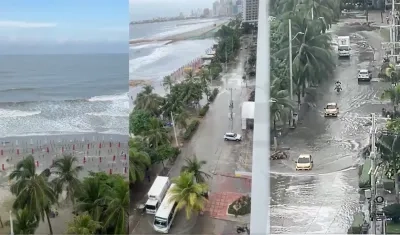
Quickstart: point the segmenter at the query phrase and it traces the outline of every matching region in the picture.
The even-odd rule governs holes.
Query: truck
[[[350,49],[351,51],[350,42],[350,37],[348,36],[339,36],[338,39],[338,53],[339,57],[350,57]]]
[[[154,182],[147,194],[148,199],[145,205],[146,213],[149,214],[156,214],[157,210],[164,198],[169,188],[171,183],[169,177],[161,176],[157,176],[157,177]]]

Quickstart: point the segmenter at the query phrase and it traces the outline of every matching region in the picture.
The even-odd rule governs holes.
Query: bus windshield
[[[155,217],[154,225],[158,227],[167,227],[167,220],[164,219],[159,217]]]

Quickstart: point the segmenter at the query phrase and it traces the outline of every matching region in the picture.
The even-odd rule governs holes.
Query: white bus
[[[176,185],[172,183],[165,197],[157,211],[155,215],[153,226],[155,231],[162,233],[168,233],[170,229],[176,213],[177,202],[172,202],[170,201],[171,195],[171,189]]]

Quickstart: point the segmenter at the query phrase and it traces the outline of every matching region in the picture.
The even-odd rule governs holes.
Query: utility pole
[[[231,88],[229,88],[230,92],[230,96],[229,111],[230,128],[230,132],[233,132],[233,122],[234,118],[233,107],[233,89]]]
[[[170,114],[171,115],[171,119],[174,133],[174,135],[176,143],[176,147],[179,147],[179,144],[177,136],[176,127],[172,111]]]
[[[228,59],[227,52],[227,45],[225,42],[225,71],[227,72],[228,71],[227,66],[227,59],[228,61],[227,57]]]
[[[292,57],[293,59],[292,52],[292,34],[291,19],[289,19],[289,71],[290,89],[290,99],[292,103],[293,101],[293,72]],[[292,125],[293,125],[293,110],[290,110],[290,119],[289,126]]]
[[[371,195],[372,193],[371,201],[372,223],[371,229],[372,229],[373,234],[376,234],[376,206],[375,202],[376,196],[376,180],[375,175],[376,175],[375,171],[376,165],[375,167],[376,161],[376,118],[375,113],[372,113],[371,116],[372,121],[371,134],[371,151],[370,155],[371,167]]]

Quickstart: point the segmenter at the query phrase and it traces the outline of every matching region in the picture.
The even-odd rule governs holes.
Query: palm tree
[[[399,204],[399,175],[398,173],[400,169],[400,135],[392,135],[390,136],[382,136],[378,141],[376,145],[378,150],[381,154],[382,159],[386,169],[386,173],[390,178],[394,177],[395,185],[396,199]]]
[[[152,114],[158,115],[159,109],[162,103],[163,98],[161,97],[157,94],[153,93],[154,88],[152,86],[146,85],[145,87],[144,85],[142,92],[138,93],[136,99],[134,103],[136,109],[142,109],[147,111]]]
[[[129,205],[129,187],[125,180],[124,182],[122,176],[120,181],[107,189],[106,204],[107,208],[104,212],[105,217],[104,222],[105,227],[112,227],[114,230],[114,234],[127,234],[128,225],[128,221],[129,213],[128,215]]]
[[[170,76],[165,76],[163,79],[163,84],[164,88],[169,90],[170,92],[172,85],[173,87],[173,84],[172,77]]]
[[[315,85],[320,83],[322,79],[330,76],[334,70],[336,66],[333,58],[333,54],[330,43],[330,35],[328,34],[321,33],[321,26],[312,21],[303,18],[298,14],[296,14],[291,17],[292,21],[292,33],[296,36],[293,40],[292,44],[293,58],[293,67],[294,77],[298,77],[297,86],[301,87],[302,93],[304,97],[304,92],[307,83]],[[279,58],[284,59],[288,59],[289,51],[289,47],[284,47],[274,54]],[[281,23],[286,33],[288,31],[287,24]],[[289,43],[289,39],[285,36],[283,40],[287,46]]]
[[[137,181],[143,181],[143,180],[145,176],[146,169],[151,165],[151,161],[150,157],[146,152],[142,151],[138,151],[138,150],[134,148],[130,148],[129,151],[129,180],[132,184],[136,182]]]
[[[381,99],[386,100],[390,100],[392,104],[394,111],[395,115],[397,111],[397,107],[400,101],[400,85],[396,85],[395,87],[392,87],[388,89],[385,89],[381,96]]]
[[[38,175],[36,171],[35,160],[33,156],[29,155],[19,162],[17,164],[15,168],[11,173],[9,177],[10,181],[16,181],[11,186],[11,192],[17,196],[13,204],[13,209],[16,210],[25,208],[33,214],[38,221],[40,219],[44,221],[45,216],[47,220],[50,234],[53,234],[49,216],[51,205],[57,202],[56,194],[48,181],[48,177],[50,176],[50,169],[45,170]]]
[[[39,220],[35,217],[33,213],[31,213],[26,207],[24,208],[19,210],[18,209],[16,213],[14,213],[15,217],[15,220],[13,220],[13,224],[14,234],[19,234],[23,235],[28,234],[35,234],[35,231],[39,225]]]
[[[271,81],[270,92],[270,110],[271,120],[273,123],[273,129],[276,134],[276,122],[286,120],[290,111],[294,109],[293,103],[294,102],[290,100],[289,93],[287,90],[282,90],[282,80],[275,78],[274,77],[272,83]]]
[[[193,80],[195,73],[194,75],[194,71],[191,67],[190,69],[186,69],[185,71],[186,75],[185,76],[186,80]]]
[[[174,119],[175,123],[178,127],[183,129],[186,130],[187,126],[187,121],[189,117],[189,115],[187,111],[183,110],[177,113],[174,113]]]
[[[165,144],[170,142],[167,130],[165,128],[159,119],[155,118],[151,118],[149,124],[149,130],[148,130],[143,133],[144,138],[149,146],[150,147],[154,148],[160,145]]]
[[[193,159],[185,158],[186,165],[182,166],[181,171],[182,172],[186,172],[193,173],[195,179],[197,183],[204,183],[206,178],[210,178],[211,176],[207,173],[201,170],[201,169],[207,162],[203,160],[200,161],[198,160],[196,155],[193,155]]]
[[[56,194],[59,195],[61,194],[63,190],[66,190],[66,200],[71,201],[74,205],[76,191],[79,191],[79,186],[80,188],[81,183],[78,177],[79,173],[83,170],[83,167],[78,165],[78,159],[71,155],[65,155],[61,158],[56,160],[52,166],[52,173],[56,175],[56,178],[52,182],[54,186]]]
[[[77,197],[75,207],[78,212],[86,212],[96,221],[100,221],[103,212],[106,192],[107,189],[104,186],[104,182],[98,178],[94,177],[87,177],[82,183],[81,191]]]
[[[196,183],[194,173],[182,172],[180,176],[171,180],[175,185],[171,189],[171,193],[170,202],[177,202],[177,210],[185,209],[187,219],[191,218],[193,212],[199,212],[204,210],[205,204],[207,200],[204,196],[204,194],[208,189],[208,185],[204,183]]]
[[[390,80],[392,84],[396,84],[398,81],[399,76],[398,72],[396,68],[393,64],[389,64],[388,67],[385,68],[384,71],[385,76],[390,79]]]
[[[93,220],[91,216],[87,213],[89,212],[84,212],[84,213],[74,217],[73,221],[68,224],[68,234],[90,235],[94,234],[102,227],[100,223],[97,221]]]

